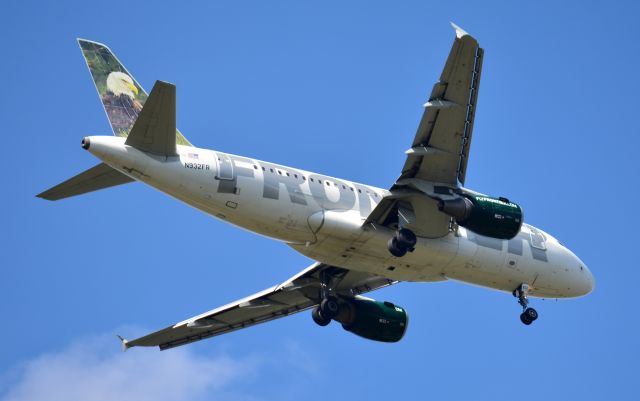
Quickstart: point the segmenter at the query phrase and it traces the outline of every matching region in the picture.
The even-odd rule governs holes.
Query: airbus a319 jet
[[[407,310],[393,303],[376,301],[361,294],[404,281],[433,282],[455,280],[513,294],[523,309],[519,319],[527,326],[538,318],[538,313],[528,305],[529,297],[558,298],[580,297],[592,291],[595,279],[585,264],[552,236],[524,222],[522,207],[506,198],[488,196],[464,187],[484,53],[476,39],[455,25],[456,36],[440,78],[433,87],[398,178],[388,190],[247,157],[194,147],[176,128],[176,92],[173,84],[157,80],[148,96],[106,45],[79,38],[79,43],[115,135],[83,137],[81,145],[102,163],[38,195],[43,199],[56,200],[122,184],[139,181],[219,219],[282,242],[316,262],[289,279],[263,291],[130,341],[121,338],[124,349],[136,346],[158,346],[162,351],[310,309],[312,318],[321,327],[337,320],[345,330],[368,339],[385,342],[399,342],[408,328]]]

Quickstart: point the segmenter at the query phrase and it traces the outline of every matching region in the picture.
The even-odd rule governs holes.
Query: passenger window
[[[312,178],[309,179],[311,180],[309,181],[314,182],[314,179]]]
[[[254,169],[256,169],[257,171],[258,167],[257,165],[253,165]]]
[[[272,168],[270,168],[270,172],[273,173],[274,173],[274,169]]]

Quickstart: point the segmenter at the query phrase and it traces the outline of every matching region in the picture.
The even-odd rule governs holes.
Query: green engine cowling
[[[344,329],[364,338],[376,341],[387,342],[398,342],[404,335],[408,325],[408,316],[404,308],[397,306],[390,302],[382,302],[364,298],[354,298],[341,305],[340,314],[334,319],[341,323]]]
[[[497,198],[480,195],[470,194],[464,194],[460,197],[452,200],[441,200],[438,204],[439,210],[451,216],[455,219],[457,224],[470,230],[478,234],[499,239],[510,239],[516,236],[520,230],[523,222],[523,212],[521,207],[505,198]]]

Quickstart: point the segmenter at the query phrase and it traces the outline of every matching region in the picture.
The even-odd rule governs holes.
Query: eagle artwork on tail
[[[107,112],[109,120],[112,122],[117,135],[122,136],[126,136],[136,120],[139,113],[142,109],[142,105],[136,98],[138,90],[131,77],[125,73],[118,71],[114,71],[109,74],[106,81],[106,92],[102,96],[102,101]]]
[[[77,39],[79,44],[112,128],[114,135],[127,138],[148,96],[141,86],[122,64],[108,47],[100,43],[84,39]],[[187,146],[192,146],[188,140],[178,131],[176,131],[176,143]]]

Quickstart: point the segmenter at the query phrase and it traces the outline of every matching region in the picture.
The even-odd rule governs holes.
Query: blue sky
[[[4,227],[0,232],[0,313],[3,317],[0,359],[0,401],[80,399],[91,400],[281,400],[334,398],[473,400],[635,399],[640,341],[635,292],[640,276],[636,254],[638,113],[639,9],[633,2],[322,2],[139,2],[23,2],[5,3],[0,20],[2,95],[0,100],[7,150],[1,159]],[[178,87],[178,126],[195,145],[306,169],[387,188],[398,175],[421,114],[421,107],[440,73],[454,37],[451,20],[476,36],[486,51],[467,184],[472,189],[512,199],[523,206],[527,221],[556,236],[585,261],[596,277],[596,290],[584,299],[532,301],[542,317],[529,328],[518,322],[519,307],[511,295],[453,282],[434,284],[403,283],[371,295],[407,307],[411,318],[406,338],[394,345],[366,341],[332,325],[320,329],[306,313],[167,352],[139,348],[122,354],[114,334],[135,337],[276,284],[312,263],[285,246],[222,223],[140,184],[132,184],[51,204],[33,195],[97,163],[79,144],[83,136],[111,132],[75,39],[82,37],[107,43],[147,90],[157,78],[172,82]]]

